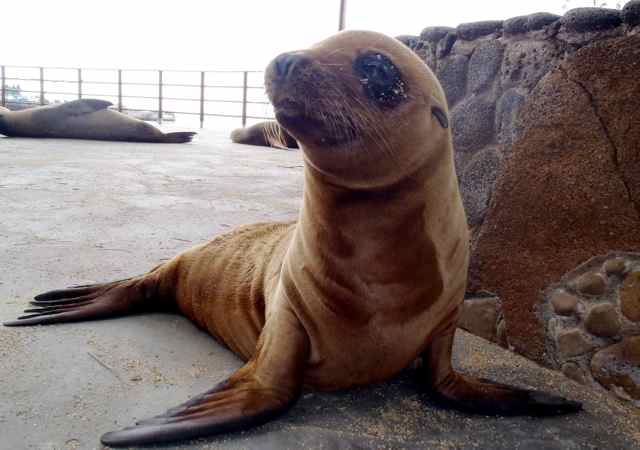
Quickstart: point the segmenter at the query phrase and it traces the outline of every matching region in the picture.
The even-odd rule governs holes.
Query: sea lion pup
[[[232,142],[249,145],[263,146],[287,149],[295,149],[299,148],[296,140],[274,121],[263,121],[248,127],[240,128],[233,130],[230,136]]]
[[[149,123],[133,118],[114,110],[108,109],[113,103],[104,100],[92,99],[81,99],[60,104],[50,105],[27,109],[19,111],[0,111],[0,134],[13,137],[62,138],[161,143],[181,143],[190,142],[196,132],[180,132],[164,133]]]
[[[392,377],[420,356],[423,362],[420,376],[425,389],[458,408],[483,413],[548,415],[579,411],[580,404],[547,394],[501,385],[460,374],[452,370],[451,353],[455,327],[465,291],[468,260],[468,231],[454,167],[446,99],[438,82],[424,63],[399,41],[374,32],[344,31],[306,50],[282,54],[268,66],[265,77],[268,94],[275,108],[277,120],[301,144],[305,165],[304,199],[298,222],[247,225],[189,250],[142,276],[120,281],[53,291],[35,297],[34,308],[8,326],[33,325],[103,318],[138,311],[175,307],[247,361],[245,365],[219,385],[166,413],[102,436],[103,444],[115,446],[150,444],[242,429],[264,423],[294,404],[305,385],[317,389],[336,389],[378,382]]]

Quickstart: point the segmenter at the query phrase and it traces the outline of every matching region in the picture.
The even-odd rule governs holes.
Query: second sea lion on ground
[[[240,128],[233,130],[230,136],[232,142],[249,145],[264,146],[278,148],[287,148],[292,149],[299,148],[296,140],[284,129],[275,121],[263,121],[247,127]]]
[[[165,133],[149,123],[133,118],[109,108],[113,103],[104,100],[94,99],[81,99],[64,103],[31,108],[18,111],[0,111],[0,134],[11,137],[58,138],[159,143],[181,143],[190,142],[196,132],[175,132]]]

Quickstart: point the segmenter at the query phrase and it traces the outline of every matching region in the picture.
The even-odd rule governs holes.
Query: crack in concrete
[[[612,149],[612,158],[615,170],[626,191],[627,197],[638,219],[640,219],[640,207],[634,200],[632,194],[631,189],[626,180],[620,166],[619,156],[620,152],[613,139],[605,122],[600,113],[596,100],[591,92],[581,81],[571,78],[565,68],[560,66],[559,68],[565,76],[567,80],[573,83],[577,86],[584,92],[588,99],[593,112],[599,123],[604,133],[604,134]]]

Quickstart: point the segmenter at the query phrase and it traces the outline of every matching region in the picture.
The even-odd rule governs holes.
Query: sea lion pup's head
[[[354,188],[370,188],[386,186],[410,175],[427,164],[435,164],[442,158],[451,158],[451,142],[446,101],[442,88],[429,68],[408,48],[397,40],[375,32],[359,31],[345,31],[337,34],[305,50],[281,54],[270,63],[266,71],[265,80],[268,95],[275,109],[277,121],[301,144],[308,163],[336,184]]]

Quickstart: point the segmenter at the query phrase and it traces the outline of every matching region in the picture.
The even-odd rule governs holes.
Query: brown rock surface
[[[620,257],[616,257],[606,261],[603,266],[603,270],[609,275],[621,275],[625,272],[626,268],[626,264],[625,259]]]
[[[590,295],[600,295],[604,293],[606,289],[606,280],[601,274],[597,273],[590,272],[582,275],[577,279],[576,284],[576,288],[580,293]]]
[[[604,386],[611,390],[615,386],[622,388],[632,399],[640,399],[640,336],[636,336],[625,338],[620,342],[597,352],[594,356],[591,362],[591,367],[594,377]]]
[[[557,337],[557,344],[559,352],[564,356],[567,357],[577,356],[588,352],[594,349],[594,345],[588,341],[583,333],[577,329],[571,329],[559,333]]]
[[[583,369],[577,364],[573,362],[569,362],[564,364],[563,364],[561,369],[564,375],[573,380],[581,384],[586,384],[587,378]]]
[[[621,328],[621,323],[617,313],[613,305],[609,303],[596,304],[591,308],[585,320],[585,327],[589,333],[599,337],[612,337],[618,334]]]
[[[568,293],[561,291],[555,291],[551,298],[551,303],[556,314],[562,315],[566,316],[571,315],[575,312],[577,307],[578,301],[577,297]]]
[[[543,329],[535,314],[536,304],[542,300],[541,291],[577,265],[597,254],[605,254],[612,250],[632,251],[640,249],[640,213],[640,127],[631,125],[640,122],[640,35],[604,41],[580,50],[564,66],[549,73],[538,85],[523,107],[520,115],[521,131],[499,177],[491,205],[473,248],[470,281],[470,291],[489,290],[501,296],[510,344],[520,353],[543,362],[544,346]]]
[[[498,298],[472,298],[464,301],[462,310],[458,324],[459,327],[490,341],[496,341],[497,337],[497,324],[500,306]]]
[[[625,317],[634,322],[640,321],[640,271],[629,273],[626,277],[620,291],[620,296],[621,310]]]

